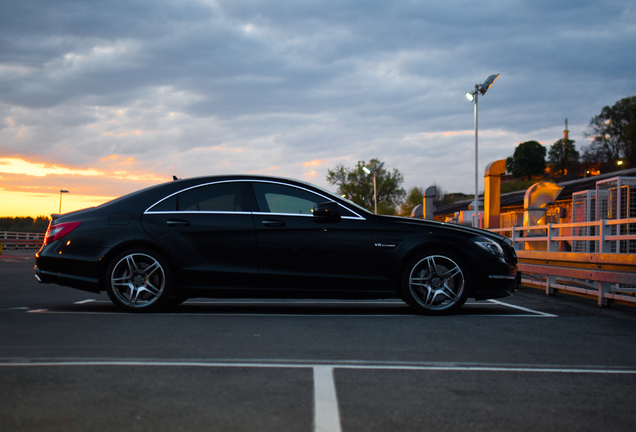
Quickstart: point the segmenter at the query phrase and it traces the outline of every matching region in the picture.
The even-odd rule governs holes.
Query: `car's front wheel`
[[[404,270],[402,277],[402,295],[406,302],[420,313],[435,315],[448,314],[460,308],[467,300],[470,288],[470,274],[467,267],[459,257],[448,251],[440,250],[419,254],[409,261]]]
[[[115,257],[111,262],[106,275],[107,292],[111,300],[118,308],[132,312],[154,312],[164,307],[173,295],[173,278],[170,268],[165,260],[159,255],[152,251],[144,249],[136,249],[127,251]]]

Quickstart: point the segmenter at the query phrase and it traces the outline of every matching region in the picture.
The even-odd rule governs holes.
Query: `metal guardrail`
[[[16,232],[0,231],[0,255],[3,249],[38,249],[43,244],[45,233],[22,233]]]
[[[609,301],[615,301],[636,305],[636,254],[597,254],[558,252],[528,251],[518,251],[518,267],[522,274],[522,283],[544,287],[547,295],[551,295],[559,291],[563,291],[596,298],[600,306],[607,306]]]
[[[620,253],[621,250],[632,251],[636,246],[636,234],[616,234],[622,232],[636,231],[632,229],[624,229],[636,223],[636,218],[613,220],[602,220],[595,222],[551,224],[537,226],[491,229],[490,231],[506,234],[513,240],[519,261],[519,269],[522,273],[522,280],[524,284],[544,287],[547,295],[562,291],[597,298],[599,306],[606,306],[612,301],[636,305],[636,253]],[[592,253],[562,251],[564,242],[585,241],[594,242],[593,249],[600,252]],[[587,227],[595,227],[598,234],[585,236],[561,235],[563,230],[572,230]],[[537,242],[541,242],[542,250],[523,250],[527,249],[540,249],[534,245],[526,248],[526,244],[533,243],[538,246]]]

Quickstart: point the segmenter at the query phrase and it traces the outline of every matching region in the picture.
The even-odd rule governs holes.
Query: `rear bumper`
[[[41,269],[36,265],[34,269],[35,271],[35,277],[40,283],[49,284],[55,284],[63,286],[67,286],[78,289],[95,293],[100,293],[100,288],[99,279],[80,276],[55,272],[46,271]]]
[[[50,245],[45,245],[37,252],[35,260],[35,277],[40,283],[61,285],[95,293],[99,293],[101,289],[100,281],[103,271],[101,257],[105,255],[106,248],[85,248],[75,251],[60,242],[56,242]]]

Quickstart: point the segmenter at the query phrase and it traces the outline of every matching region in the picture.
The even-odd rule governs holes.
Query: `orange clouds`
[[[101,158],[100,160],[104,162],[109,162],[120,163],[126,165],[132,165],[136,162],[134,157],[129,157],[125,158],[119,155],[113,154],[112,155],[105,157]]]
[[[51,174],[57,174],[88,175],[92,176],[104,174],[96,170],[92,169],[81,170],[83,169],[73,169],[39,163],[34,163],[18,158],[0,158],[0,173],[24,174],[37,177],[42,177]]]
[[[133,157],[125,157],[114,154],[100,159],[93,168],[76,168],[29,161],[23,158],[0,158],[0,216],[33,216],[46,215],[58,212],[61,188],[71,192],[63,196],[63,211],[70,211],[97,205],[119,196],[159,183],[170,180],[156,175]]]
[[[303,162],[303,166],[308,166],[315,167],[320,166],[325,164],[325,161],[319,159],[315,159],[315,160],[307,162]]]

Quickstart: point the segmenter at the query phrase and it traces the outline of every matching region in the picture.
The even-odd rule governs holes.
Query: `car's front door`
[[[308,291],[334,291],[344,296],[349,293],[387,288],[386,282],[378,273],[368,221],[361,216],[341,206],[342,220],[336,222],[323,220],[313,215],[312,210],[316,204],[332,201],[329,197],[298,186],[268,181],[254,181],[253,185],[259,211],[254,213],[254,221],[257,239],[259,278],[268,287]]]

